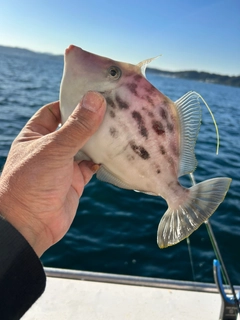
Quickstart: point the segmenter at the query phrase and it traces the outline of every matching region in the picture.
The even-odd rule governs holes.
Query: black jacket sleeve
[[[46,283],[46,277],[41,263],[38,257],[32,248],[22,235],[9,223],[0,216],[0,320],[14,320],[20,319],[23,315],[39,297],[44,291]]]

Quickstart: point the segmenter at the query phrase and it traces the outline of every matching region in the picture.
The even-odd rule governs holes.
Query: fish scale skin
[[[174,180],[177,180],[177,175],[179,156],[179,146],[176,145],[176,138],[177,132],[174,132],[174,116],[168,115],[169,111],[169,100],[163,97],[163,103],[155,93],[157,102],[151,108],[151,114],[149,114],[149,108],[143,108],[148,105],[145,99],[146,93],[145,88],[141,88],[145,81],[141,81],[138,77],[138,97],[134,94],[134,100],[124,84],[115,93],[114,89],[111,93],[103,94],[108,102],[108,109],[103,126],[109,128],[110,140],[104,132],[103,141],[107,139],[109,147],[105,152],[104,159],[100,158],[99,154],[92,159],[98,163],[103,163],[108,169],[134,188],[164,196],[164,191],[168,189],[168,184]],[[151,91],[153,94],[156,89],[149,84],[147,92]],[[92,153],[88,148],[84,148],[85,152],[93,157]],[[132,169],[135,175],[131,175]],[[168,190],[165,194],[171,194]],[[119,99],[120,93],[123,98]]]

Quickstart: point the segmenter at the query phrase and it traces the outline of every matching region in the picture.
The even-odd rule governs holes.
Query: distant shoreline
[[[47,53],[36,52],[28,49],[16,47],[12,47],[4,46],[0,45],[0,53],[10,54],[14,55],[29,56],[39,56],[54,57],[58,57],[63,58],[63,55],[58,55],[49,53],[45,52]]]
[[[164,76],[174,77],[178,78],[194,80],[200,81],[225,85],[237,87],[240,87],[240,76],[233,76],[221,75],[213,73],[203,72],[193,71],[195,70],[183,71],[173,72],[169,71],[165,71],[152,68],[147,68],[147,72],[150,74],[156,74]]]
[[[235,76],[221,75],[213,73],[204,72],[200,72],[192,70],[186,71],[180,71],[176,72],[172,71],[166,71],[154,68],[147,68],[147,73],[178,78],[194,80],[212,83],[227,85],[229,86],[240,87],[240,76]],[[37,56],[42,55],[40,56],[63,58],[63,55],[58,55],[47,53],[41,53],[22,48],[4,46],[0,45],[0,53],[1,53],[25,56]]]

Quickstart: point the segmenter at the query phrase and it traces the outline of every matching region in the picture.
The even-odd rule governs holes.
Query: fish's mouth
[[[71,44],[65,51],[65,54],[68,54],[69,53],[77,47]]]
[[[68,64],[71,60],[71,64],[81,65],[81,64],[85,63],[89,60],[90,61],[92,55],[88,52],[77,46],[71,44],[65,51],[65,56],[64,56],[66,64],[67,62]],[[94,57],[95,57],[96,60],[96,54]]]
[[[78,56],[78,55],[82,55],[84,53],[88,53],[82,49],[81,48],[71,44],[65,51],[65,57],[69,55],[71,52],[71,54],[73,53]]]

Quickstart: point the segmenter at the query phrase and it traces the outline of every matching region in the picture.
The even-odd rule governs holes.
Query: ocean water
[[[69,231],[61,241],[47,251],[42,257],[42,261],[45,266],[153,277],[184,280],[192,280],[206,282],[213,282],[212,262],[215,255],[204,224],[190,236],[190,248],[185,240],[177,245],[164,249],[159,249],[156,242],[156,234],[159,221],[167,208],[165,201],[160,198],[121,189],[99,181],[94,177],[86,188],[80,202],[76,217]],[[160,76],[148,73],[148,80],[174,101],[190,90],[196,91],[202,95],[212,109],[218,124],[220,135],[220,146],[219,155],[215,155],[216,147],[216,140],[215,129],[210,115],[203,105],[202,125],[196,146],[196,156],[198,160],[198,166],[194,174],[197,182],[210,178],[221,176],[227,176],[233,179],[230,189],[225,200],[211,218],[212,227],[232,282],[239,285],[240,281],[240,175],[240,136],[239,132],[240,124],[240,89],[226,86]],[[23,55],[0,53],[0,167],[4,165],[11,143],[26,122],[42,105],[58,99],[59,89],[63,66],[63,58],[53,56],[24,54]],[[181,180],[184,185],[190,186],[189,178],[185,177]],[[191,249],[193,263],[191,264],[189,253]]]

